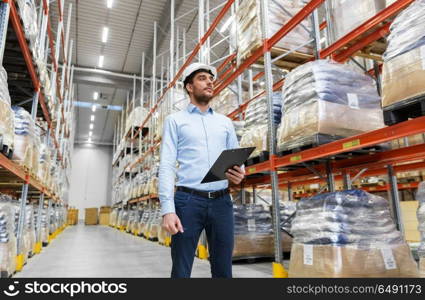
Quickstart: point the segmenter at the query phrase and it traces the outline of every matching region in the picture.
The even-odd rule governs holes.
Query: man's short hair
[[[211,74],[213,77],[214,75],[210,70],[204,69],[200,69],[195,71],[188,76],[183,83],[184,88],[187,93],[189,93],[186,87],[186,85],[190,83],[191,85],[193,82],[193,80],[196,75],[197,74],[201,72],[205,72]]]

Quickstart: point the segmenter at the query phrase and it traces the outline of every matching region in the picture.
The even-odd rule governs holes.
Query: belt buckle
[[[208,199],[213,199],[215,198],[211,195],[215,192],[208,192]]]

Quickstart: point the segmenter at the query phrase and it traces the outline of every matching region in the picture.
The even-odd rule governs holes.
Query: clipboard
[[[222,180],[226,180],[225,172],[229,169],[236,165],[240,166],[245,163],[253,151],[254,151],[255,147],[249,147],[245,148],[241,148],[224,150],[217,159],[213,165],[205,176],[200,183],[206,183],[218,181]]]

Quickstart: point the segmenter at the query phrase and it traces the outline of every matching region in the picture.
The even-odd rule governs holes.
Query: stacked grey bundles
[[[6,202],[0,202],[0,243],[8,243],[11,237],[14,233],[15,224],[14,223],[14,216],[12,208],[10,204]]]
[[[286,201],[282,201],[284,202],[280,202],[280,221],[282,230],[286,231],[287,233],[291,233],[292,222],[293,220],[294,214],[296,210],[296,202]]]
[[[394,223],[391,217],[388,201],[380,196],[373,195],[361,190],[349,190],[347,191],[321,194],[309,199],[305,198],[298,202],[296,215],[292,224],[292,233],[295,242],[299,243],[317,245],[328,245],[343,246],[348,245],[355,246],[360,249],[368,249],[374,247],[380,247],[404,243],[403,239],[399,231],[397,231]]]
[[[234,235],[255,234],[270,234],[273,232],[270,212],[261,205],[249,204],[242,205],[234,205]]]

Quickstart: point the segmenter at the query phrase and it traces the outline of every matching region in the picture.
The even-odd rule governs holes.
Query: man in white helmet
[[[172,234],[171,253],[173,264],[171,274],[171,278],[184,278],[190,277],[196,249],[201,232],[205,229],[207,238],[212,277],[232,278],[232,257],[234,236],[233,204],[228,191],[228,183],[240,184],[245,176],[244,170],[236,166],[226,172],[227,180],[201,184],[201,181],[223,150],[238,148],[239,146],[233,125],[230,119],[223,115],[216,113],[209,105],[213,97],[213,83],[217,73],[214,67],[199,63],[195,63],[188,66],[183,74],[184,87],[190,98],[190,102],[185,110],[169,115],[165,120],[161,148],[161,158],[159,172],[159,197],[161,204],[161,213],[163,217],[162,227]],[[175,175],[177,176],[175,191]],[[176,170],[176,161],[179,166]]]

